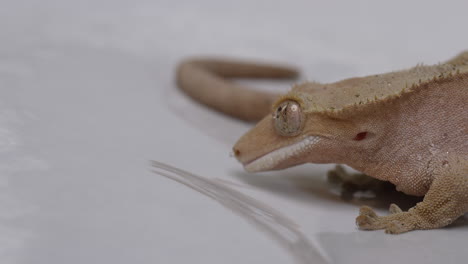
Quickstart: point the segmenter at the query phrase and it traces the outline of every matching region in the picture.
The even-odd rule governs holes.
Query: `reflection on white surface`
[[[152,164],[155,169],[155,173],[173,180],[185,185],[213,199],[229,210],[243,218],[254,225],[260,230],[266,233],[277,242],[299,263],[305,264],[312,263],[326,263],[325,258],[321,256],[317,249],[312,245],[304,234],[300,231],[299,226],[286,216],[270,206],[240,192],[222,183],[190,173],[154,160]]]

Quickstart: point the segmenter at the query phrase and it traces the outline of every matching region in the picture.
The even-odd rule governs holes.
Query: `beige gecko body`
[[[355,223],[362,229],[384,229],[389,233],[400,233],[417,229],[428,229],[446,226],[468,211],[468,51],[443,64],[428,66],[419,65],[411,69],[378,75],[348,79],[331,84],[309,83],[294,86],[290,92],[283,96],[257,92],[244,88],[240,88],[225,80],[226,77],[268,77],[270,72],[275,77],[294,77],[294,71],[286,68],[261,65],[208,60],[189,61],[180,65],[178,73],[179,86],[193,96],[204,87],[206,99],[195,98],[223,112],[248,120],[263,118],[255,127],[240,138],[233,149],[238,160],[251,172],[282,169],[304,163],[335,163],[346,164],[372,177],[395,184],[398,190],[411,195],[424,196],[424,200],[405,213],[392,204],[389,216],[378,216],[368,207],[363,207]],[[217,87],[221,90],[225,94],[218,96]],[[230,96],[229,93],[236,93],[236,97]],[[241,110],[242,114],[236,115]]]

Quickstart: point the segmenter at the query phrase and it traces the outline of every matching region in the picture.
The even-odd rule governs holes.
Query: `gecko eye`
[[[290,100],[288,100],[281,103],[275,110],[273,114],[273,119],[275,128],[278,134],[285,136],[295,136],[299,134],[301,130],[303,121],[303,115],[302,110],[298,102]]]

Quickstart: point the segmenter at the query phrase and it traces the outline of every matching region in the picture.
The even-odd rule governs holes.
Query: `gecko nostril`
[[[239,150],[235,148],[233,148],[234,156],[237,157],[241,154]]]

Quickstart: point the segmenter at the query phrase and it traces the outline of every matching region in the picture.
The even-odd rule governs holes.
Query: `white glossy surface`
[[[258,263],[304,263],[314,257],[317,263],[328,261],[332,263],[418,263],[465,262],[468,256],[465,249],[468,232],[466,220],[451,228],[389,236],[380,231],[365,232],[355,229],[354,220],[360,204],[369,203],[376,205],[391,201],[370,201],[344,202],[325,182],[325,173],[330,166],[308,165],[284,171],[254,175],[243,172],[239,164],[229,157],[230,146],[249,126],[210,111],[190,101],[176,89],[173,80],[173,70],[178,60],[189,55],[210,54],[289,62],[303,69],[304,77],[326,82],[352,76],[383,72],[413,65],[417,62],[434,63],[444,60],[467,48],[468,35],[463,33],[468,21],[465,1],[430,1],[377,3],[373,1],[350,1],[338,4],[331,1],[225,1],[61,1],[57,0],[29,1],[3,0],[0,9],[0,207],[0,263]],[[261,208],[268,207],[257,220],[222,199],[212,199],[186,186],[152,172],[150,160],[167,163],[224,186],[215,197],[234,191],[241,196]],[[286,229],[276,236],[264,223],[275,218]],[[275,83],[274,88],[283,89],[289,85]]]

